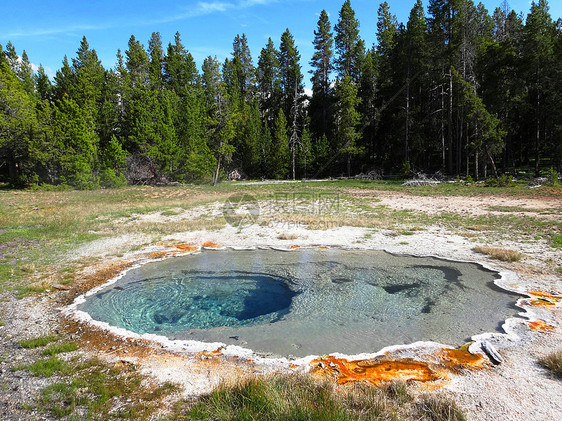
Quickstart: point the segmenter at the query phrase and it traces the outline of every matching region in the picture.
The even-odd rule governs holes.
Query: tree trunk
[[[541,117],[537,116],[536,128],[535,145],[535,176],[538,177],[540,176],[540,163],[539,165],[540,159],[540,118]],[[539,103],[537,100],[537,108],[539,107]]]
[[[449,70],[449,97],[448,120],[447,147],[448,148],[447,159],[448,159],[447,172],[452,175],[453,171],[453,123],[452,125],[453,119],[453,77],[452,72],[453,71]]]
[[[489,161],[491,165],[492,169],[493,176],[497,178],[498,176],[497,170],[494,159],[493,158],[488,148],[489,147],[485,147],[485,151],[487,155]]]
[[[219,174],[221,162],[221,157],[219,154],[219,157],[217,161],[217,165],[216,170],[214,176],[213,182],[213,186],[216,186],[218,181]]]
[[[445,144],[444,123],[444,118],[443,114],[444,110],[444,86],[445,85],[441,84],[441,132],[442,154],[442,168],[444,172],[446,169],[446,149]]]
[[[16,180],[18,173],[18,165],[15,160],[11,159],[10,159],[8,163],[9,177],[12,182],[13,182]]]
[[[479,155],[478,151],[475,151],[475,180],[478,180],[479,178]]]
[[[408,80],[406,86],[406,110],[405,133],[404,156],[404,162],[409,162],[409,124],[410,117],[409,119],[410,107],[410,90],[409,69],[408,72]]]

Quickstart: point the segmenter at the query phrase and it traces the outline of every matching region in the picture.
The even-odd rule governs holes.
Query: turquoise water
[[[514,305],[518,296],[498,288],[493,282],[499,275],[476,264],[452,262],[439,259],[391,255],[384,252],[304,249],[292,252],[267,250],[245,251],[208,251],[146,264],[128,272],[119,281],[90,297],[79,308],[97,320],[138,333],[155,333],[174,339],[190,339],[240,345],[261,353],[286,356],[300,356],[338,352],[349,354],[376,351],[385,346],[430,340],[456,345],[462,344],[471,336],[488,331],[501,331],[501,321],[517,315],[518,309]]]

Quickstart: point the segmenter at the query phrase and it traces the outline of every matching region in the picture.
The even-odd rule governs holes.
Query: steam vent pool
[[[116,282],[89,296],[78,308],[96,320],[140,334],[152,333],[174,339],[221,343],[237,345],[268,355],[300,357],[338,352],[350,355],[366,352],[375,352],[388,345],[408,344],[417,341],[434,341],[451,345],[459,345],[478,333],[500,331],[503,320],[517,315],[516,299],[520,297],[493,284],[499,274],[474,263],[453,262],[436,258],[388,254],[384,252],[328,249],[302,249],[291,252],[268,250],[238,251],[209,251],[148,263],[130,270]]]

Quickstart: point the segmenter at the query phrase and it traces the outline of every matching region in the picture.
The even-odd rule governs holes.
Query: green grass
[[[553,247],[558,248],[562,248],[562,234],[553,234],[551,237],[551,243]]]
[[[41,410],[59,418],[68,417],[79,419],[146,419],[153,415],[162,404],[162,400],[168,396],[177,392],[178,387],[170,383],[159,385],[146,384],[134,366],[119,368],[109,366],[97,360],[92,360],[84,363],[76,364],[73,368],[74,375],[63,381],[59,381],[43,389],[37,403],[37,409]]]
[[[185,414],[185,419],[198,420],[303,420],[341,421],[348,420],[391,420],[424,419],[439,420],[465,420],[464,416],[452,401],[442,395],[424,397],[421,404],[410,394],[406,385],[400,382],[387,384],[377,388],[366,384],[357,384],[349,388],[338,387],[331,383],[317,381],[306,375],[272,375],[244,380],[235,385],[220,386],[211,393],[199,399]],[[439,417],[448,409],[451,418]]]
[[[32,349],[45,346],[52,342],[57,341],[60,337],[57,335],[47,335],[31,339],[25,340],[21,340],[19,343],[21,347],[28,349]]]
[[[29,365],[20,365],[13,368],[14,371],[18,371],[25,370],[29,371],[36,377],[40,376],[47,377],[51,377],[53,374],[58,373],[65,375],[70,374],[72,369],[68,363],[53,356],[52,358],[38,360],[33,363]]]
[[[167,211],[162,211],[160,214],[163,216],[175,216],[180,214],[180,212],[173,210],[165,210]]]
[[[54,344],[43,350],[42,355],[47,356],[52,356],[57,355],[62,353],[66,353],[75,351],[79,348],[77,344],[73,342],[64,342],[66,343],[58,344]]]

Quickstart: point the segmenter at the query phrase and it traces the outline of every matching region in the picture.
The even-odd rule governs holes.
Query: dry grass
[[[465,421],[466,417],[456,404],[448,398],[443,395],[425,394],[420,397],[416,402],[415,405],[418,409],[418,419],[425,419],[435,421]]]
[[[489,256],[493,259],[499,260],[507,262],[515,262],[521,260],[524,255],[514,250],[509,249],[497,248],[485,246],[477,246],[472,250],[479,253],[485,254]]]
[[[457,235],[462,236],[466,238],[475,238],[479,236],[479,234],[474,232],[457,232]]]
[[[292,234],[282,233],[284,234],[280,234],[277,238],[281,240],[295,240],[299,238],[298,235]]]
[[[544,367],[548,369],[558,378],[562,378],[562,349],[553,352],[544,357],[543,357],[538,360],[540,364]]]

